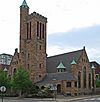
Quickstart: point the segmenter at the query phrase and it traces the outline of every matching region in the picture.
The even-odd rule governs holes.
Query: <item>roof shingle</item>
[[[75,51],[63,54],[52,56],[47,58],[47,73],[56,73],[57,69],[57,67],[59,64],[59,62],[62,62],[66,68],[66,71],[70,72],[71,63],[73,59],[73,57],[76,62],[76,64],[81,55],[83,51],[83,49],[81,50]]]

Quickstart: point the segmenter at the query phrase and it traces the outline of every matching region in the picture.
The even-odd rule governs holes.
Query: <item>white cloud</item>
[[[57,32],[65,32],[70,30],[74,28],[78,28],[91,26],[96,24],[100,24],[100,0],[34,0],[26,0],[30,8],[30,12],[31,14],[34,10],[35,11],[39,13],[48,18],[48,23],[47,28],[48,34],[51,34]],[[19,47],[19,16],[20,12],[19,8],[23,1],[24,0],[1,0],[0,5],[0,53],[9,53],[14,54],[12,53],[16,47]],[[60,47],[56,45],[52,45],[54,46],[48,46],[48,53],[49,55],[71,51],[73,50],[73,48],[77,49],[77,47],[70,47],[69,45],[67,48],[65,44],[64,47]],[[95,52],[88,54],[92,56],[93,54],[97,55],[96,51],[93,51]]]
[[[47,47],[47,52],[48,56],[51,56],[60,54],[74,51],[77,49],[78,50],[81,48],[71,46],[67,46],[63,45],[65,46],[53,45],[51,45]]]
[[[92,61],[98,61],[100,64],[100,48],[88,48],[87,51],[88,56],[91,62]]]
[[[36,6],[38,5],[37,9],[36,10],[44,15],[46,15],[48,19],[48,34],[50,34],[56,32],[64,32],[69,30],[73,28],[87,27],[95,24],[100,24],[100,14],[99,12],[100,8],[99,3],[100,5],[100,0],[53,0],[53,4],[52,1],[52,0],[51,1],[43,0],[42,1],[42,3],[45,3],[46,1],[46,5],[41,5],[41,3],[36,5]],[[38,3],[39,0],[37,0]]]

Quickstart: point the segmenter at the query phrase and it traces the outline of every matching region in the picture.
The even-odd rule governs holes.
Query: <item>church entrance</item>
[[[57,86],[57,93],[61,93],[61,85],[59,83]]]

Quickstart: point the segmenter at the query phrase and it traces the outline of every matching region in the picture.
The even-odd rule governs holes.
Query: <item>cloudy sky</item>
[[[47,52],[49,56],[61,53],[64,53],[72,51],[82,49],[84,45],[85,46],[90,60],[91,61],[95,60],[100,63],[100,0],[26,0],[28,5],[30,8],[30,12],[31,14],[34,10],[35,11],[39,13],[48,18],[48,25],[47,30],[48,38],[47,42],[48,42],[47,48]],[[5,53],[12,54],[14,53],[14,49],[19,47],[19,8],[23,1],[24,0],[0,0],[0,53]]]

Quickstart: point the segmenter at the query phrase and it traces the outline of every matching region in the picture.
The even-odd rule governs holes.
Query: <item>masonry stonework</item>
[[[29,70],[30,76],[30,77],[34,83],[35,82],[40,81],[45,76],[46,70],[46,28],[47,18],[35,12],[34,12],[30,14],[29,13],[29,7],[27,5],[26,1],[24,0],[22,5],[20,7],[20,37],[19,54],[19,64],[17,65],[22,65],[28,72]],[[14,66],[12,62],[11,66],[16,68],[19,66]]]
[[[56,84],[57,88],[57,92],[61,94],[72,95],[72,96],[82,94],[87,94],[91,92],[92,86],[92,71],[88,57],[86,51],[84,46],[84,48],[80,50],[62,54],[49,57],[46,56],[46,46],[47,26],[47,18],[35,12],[29,14],[29,8],[25,0],[24,0],[21,6],[20,7],[20,37],[19,54],[17,49],[16,48],[11,64],[10,73],[13,77],[14,71],[15,73],[19,65],[23,65],[24,68],[29,72],[31,80],[38,85],[42,86],[43,84],[44,86],[47,84],[51,85],[52,84]],[[53,82],[54,80],[52,79],[55,79],[55,82]]]

